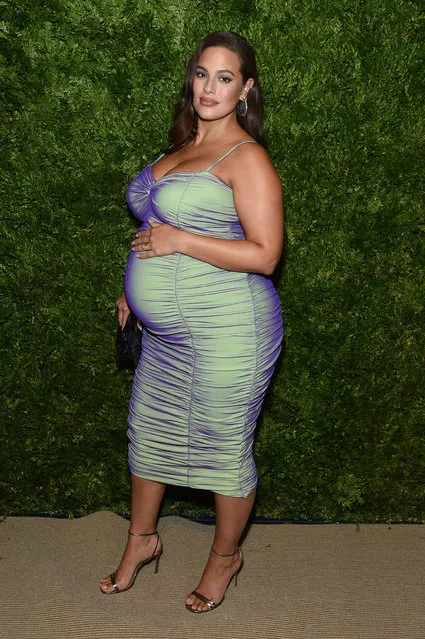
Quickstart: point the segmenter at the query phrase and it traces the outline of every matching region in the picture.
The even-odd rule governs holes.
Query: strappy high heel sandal
[[[208,599],[203,595],[194,589],[190,594],[194,595],[208,605],[207,610],[197,610],[186,603],[186,607],[190,612],[197,613],[201,613],[210,611],[216,608],[222,604],[225,598],[226,593],[233,579],[235,580],[235,588],[237,585],[237,578],[243,566],[244,560],[242,551],[239,545],[234,552],[230,554],[220,554],[212,547],[213,552],[220,557],[231,557],[239,553],[240,555],[240,563],[238,567],[232,575],[227,585],[222,598],[219,602],[215,603],[214,601]]]
[[[135,533],[128,531],[128,534],[134,536],[148,536],[157,535],[156,544],[152,555],[148,558],[142,561],[136,566],[129,582],[128,586],[122,589],[119,588],[116,582],[116,572],[112,572],[109,576],[113,590],[108,593],[101,588],[100,589],[103,594],[117,594],[129,590],[134,584],[136,578],[141,568],[155,560],[154,574],[158,573],[159,561],[163,551],[162,543],[160,549],[157,553],[157,550],[160,538],[157,531],[150,533]]]

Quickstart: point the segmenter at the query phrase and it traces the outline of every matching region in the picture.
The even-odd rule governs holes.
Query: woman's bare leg
[[[221,554],[230,554],[234,552],[238,544],[253,506],[255,499],[256,490],[254,489],[247,498],[231,497],[215,494],[216,516],[216,527],[213,546],[216,551]],[[239,553],[229,557],[220,557],[211,551],[199,585],[196,590],[208,599],[218,603],[222,599],[229,580],[240,564],[241,559]],[[186,603],[190,608],[198,610],[207,610],[208,606],[201,600],[191,593],[186,599]]]
[[[136,533],[149,533],[156,530],[158,514],[165,488],[165,484],[145,479],[131,475],[132,488],[131,493],[131,516],[130,531]],[[144,537],[136,537],[129,535],[126,547],[120,564],[115,573],[116,581],[119,589],[125,589],[130,581],[136,565],[153,554],[157,540],[156,535]],[[109,592],[113,591],[110,575],[99,581],[102,592]],[[161,548],[161,542],[159,542],[157,550]]]

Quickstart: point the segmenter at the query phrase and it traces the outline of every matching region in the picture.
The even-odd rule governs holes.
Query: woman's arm
[[[242,240],[228,240],[194,234],[166,224],[151,223],[151,229],[141,231],[133,244],[133,248],[142,259],[179,252],[226,270],[271,274],[279,261],[283,243],[283,211],[281,183],[264,149],[258,145],[244,145],[243,152],[236,153],[228,170],[228,180],[232,188],[235,205],[246,239]],[[149,250],[143,250],[143,244],[147,245]]]

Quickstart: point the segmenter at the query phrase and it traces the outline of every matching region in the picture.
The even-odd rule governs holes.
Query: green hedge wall
[[[256,49],[264,91],[271,155],[285,187],[286,249],[278,283],[287,331],[285,348],[258,431],[256,457],[261,481],[256,515],[344,520],[421,520],[425,518],[424,348],[424,109],[424,4],[405,0],[154,0],[19,0],[13,3],[1,2],[2,106],[1,306],[2,442],[0,456],[3,513],[44,512],[79,515],[103,508],[129,512],[129,489],[126,456],[126,415],[132,375],[116,372],[114,356],[116,323],[115,301],[122,289],[123,270],[135,226],[124,202],[129,180],[165,146],[172,109],[184,76],[186,60],[199,39],[209,31],[229,28],[247,37]],[[164,507],[166,512],[210,512],[207,495],[171,490]]]

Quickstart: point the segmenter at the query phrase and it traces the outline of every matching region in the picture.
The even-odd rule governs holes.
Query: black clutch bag
[[[136,316],[131,312],[123,329],[118,325],[117,336],[117,350],[116,357],[118,370],[127,369],[135,370],[139,361],[141,353],[142,329],[138,325]]]

